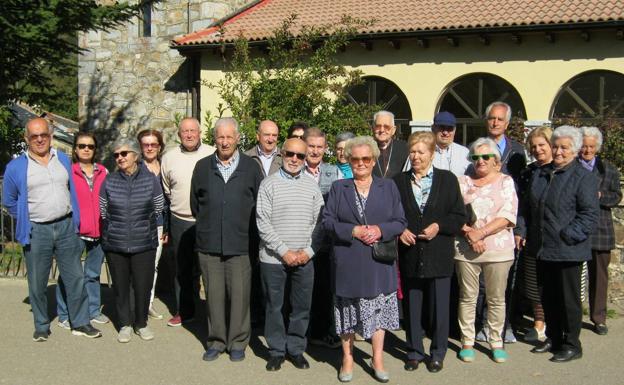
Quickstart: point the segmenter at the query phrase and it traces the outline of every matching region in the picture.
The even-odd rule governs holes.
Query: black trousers
[[[551,339],[554,351],[569,350],[581,350],[580,334],[582,324],[581,281],[582,262],[552,262],[538,260],[538,282],[541,288],[542,304],[544,309],[545,321],[547,325],[546,332],[547,337]]]
[[[195,222],[182,220],[171,215],[170,227],[171,243],[171,247],[176,268],[176,278],[179,286],[178,305],[178,312],[182,319],[186,319],[194,317],[195,311],[195,300],[199,298],[199,277],[198,258],[197,254],[194,250],[195,242]]]
[[[402,278],[404,324],[406,332],[407,359],[422,361],[426,356],[424,351],[423,340],[425,336],[423,325],[427,321],[423,319],[423,314],[429,314],[432,320],[430,356],[432,360],[443,361],[445,357],[448,343],[451,280],[450,276],[442,278]],[[426,300],[430,307],[423,312],[423,304]]]
[[[147,326],[147,317],[155,268],[155,257],[156,249],[132,254],[124,253],[107,252],[106,256],[111,274],[116,307],[120,327],[129,326],[133,325],[135,330]],[[134,324],[132,322],[130,303],[131,286],[134,294]]]
[[[310,314],[309,337],[320,339],[328,335],[335,335],[335,326],[333,310],[333,295],[331,291],[331,278],[330,255],[327,253],[318,253],[313,257],[314,269],[314,283],[311,309]]]
[[[608,267],[611,257],[610,251],[606,251],[592,250],[592,260],[588,262],[589,282],[589,295],[590,317],[591,321],[596,324],[606,324],[607,308],[608,282]]]

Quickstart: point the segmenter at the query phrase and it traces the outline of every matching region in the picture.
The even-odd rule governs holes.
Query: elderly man
[[[317,250],[320,232],[320,212],[323,206],[323,199],[320,189],[313,179],[304,175],[302,170],[306,153],[306,143],[299,139],[293,138],[286,141],[282,149],[283,165],[279,172],[264,179],[260,186],[256,208],[257,224],[260,237],[260,253],[262,284],[266,301],[265,322],[265,336],[270,355],[266,368],[269,372],[279,370],[287,354],[296,368],[303,369],[309,368],[309,364],[303,355],[306,347],[306,338],[314,279],[314,266],[310,260]],[[289,282],[291,288],[288,330],[285,329],[282,311],[284,303],[284,293]]]
[[[451,113],[446,111],[442,111],[435,115],[432,127],[432,131],[436,139],[436,145],[433,162],[433,166],[437,168],[450,171],[458,177],[465,174],[466,170],[470,164],[467,157],[469,153],[468,148],[454,142],[456,130],[456,121],[455,116]]]
[[[499,101],[491,103],[485,110],[488,137],[495,141],[501,154],[501,171],[506,174],[511,176],[518,183],[520,174],[526,165],[526,158],[523,145],[505,135],[511,119],[512,111],[510,106],[506,103]]]
[[[407,161],[409,153],[406,142],[402,140],[394,138],[396,128],[393,113],[382,110],[374,114],[373,121],[373,136],[380,150],[380,155],[373,170],[373,175],[378,177],[391,178],[403,171]]]
[[[317,251],[314,261],[315,277],[310,321],[309,340],[311,344],[333,348],[337,348],[341,346],[340,338],[335,335],[335,326],[333,318],[332,294],[330,290],[330,276],[329,247]],[[304,139],[307,145],[307,152],[304,173],[314,179],[318,185],[325,200],[334,181],[345,178],[337,166],[323,162],[323,158],[327,149],[326,134],[318,128],[312,127],[305,130]]]
[[[71,171],[71,160],[64,154],[51,147],[53,130],[45,119],[35,118],[27,123],[24,137],[28,147],[28,151],[12,161],[7,165],[3,185],[3,204],[16,220],[16,238],[23,247],[26,262],[29,293],[35,328],[33,340],[37,342],[46,341],[50,333],[46,289],[54,255],[66,289],[69,319],[73,334],[92,338],[101,337],[101,332],[89,324],[88,300],[84,285],[82,265],[80,259],[83,248],[77,234],[79,226],[79,209]]]
[[[252,159],[244,154],[239,153],[237,147],[240,137],[236,120],[232,118],[221,118],[215,123],[214,136],[217,149],[215,154],[201,160],[196,164],[191,183],[191,209],[196,221],[196,243],[206,296],[206,310],[208,325],[207,350],[202,357],[206,361],[213,361],[225,350],[229,351],[231,361],[242,361],[245,357],[245,351],[251,334],[250,317],[251,265],[249,255],[250,248],[257,247],[257,233],[255,223],[255,204],[258,190],[263,174]]]
[[[215,151],[214,147],[202,144],[200,138],[201,134],[199,121],[194,118],[185,118],[180,122],[178,135],[182,144],[164,153],[161,163],[161,175],[164,192],[170,202],[170,245],[177,270],[176,275],[176,285],[177,313],[167,322],[168,326],[176,327],[192,320],[195,313],[195,300],[198,296],[198,279],[194,274],[197,269],[197,255],[194,249],[195,243],[195,219],[191,211],[190,203],[191,180],[195,165],[199,160],[210,155]],[[159,318],[151,308],[150,316]]]
[[[258,163],[262,170],[265,177],[278,171],[282,164],[281,154],[277,145],[279,134],[279,129],[275,122],[268,120],[263,120],[258,127],[256,137],[258,144],[253,148],[245,152],[245,155],[249,156]]]

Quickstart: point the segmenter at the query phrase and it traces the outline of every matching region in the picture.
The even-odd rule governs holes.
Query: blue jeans
[[[75,232],[71,216],[55,222],[43,224],[31,222],[32,228],[30,243],[24,247],[29,288],[29,296],[33,314],[35,330],[41,332],[48,332],[50,322],[47,311],[47,298],[46,291],[52,263],[53,256],[56,258],[60,273],[64,277],[70,321],[73,328],[89,324],[87,295],[84,286],[83,272],[80,260],[83,246]]]
[[[87,253],[84,265],[84,284],[88,299],[88,310],[90,319],[94,319],[101,314],[100,308],[101,304],[100,279],[101,270],[104,257],[104,253],[101,247],[100,241],[88,241],[80,239]],[[66,301],[66,292],[62,275],[59,275],[56,291],[57,309],[57,313],[59,321],[66,321],[69,317]]]

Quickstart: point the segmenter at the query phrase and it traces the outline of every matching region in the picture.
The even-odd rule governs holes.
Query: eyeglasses
[[[79,143],[81,144],[77,144],[77,148],[83,150],[86,148],[90,149],[88,150],[93,150],[97,147],[93,144],[89,144]]]
[[[394,126],[383,124],[377,124],[374,126],[374,130],[380,130],[382,129],[386,131],[390,131],[393,127]]]
[[[125,158],[128,154],[129,153],[133,151],[119,151],[121,152],[117,152],[113,153],[114,159],[118,159],[121,155],[122,158]]]
[[[366,157],[352,157],[350,158],[350,162],[356,164],[360,162],[361,161],[365,164],[369,164],[372,162],[373,158],[369,156],[364,156]]]
[[[292,158],[290,157],[296,156],[298,160],[304,160],[306,156],[306,154],[298,153],[290,151],[283,151],[283,156],[287,158]]]
[[[48,140],[49,139],[51,135],[48,133],[42,133],[40,134],[32,134],[28,136],[28,138],[30,141],[38,139],[44,140]]]
[[[481,158],[482,159],[485,161],[487,161],[491,158],[495,158],[495,155],[493,154],[475,154],[470,156],[471,160],[476,162],[477,161]]]
[[[157,143],[141,143],[141,146],[144,148],[156,148],[160,147],[160,144],[156,142]]]

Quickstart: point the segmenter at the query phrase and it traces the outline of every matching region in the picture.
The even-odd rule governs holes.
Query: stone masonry
[[[175,117],[190,115],[191,107],[190,85],[191,81],[190,64],[175,50],[169,48],[170,42],[174,37],[198,30],[244,6],[249,0],[225,0],[213,1],[191,0],[164,0],[152,7],[151,37],[142,37],[142,22],[138,17],[114,30],[89,32],[81,35],[79,41],[80,47],[88,49],[79,59],[79,100],[80,122],[82,128],[96,131],[105,142],[120,135],[133,135],[141,129],[150,128],[162,130],[168,143],[173,143]]]

